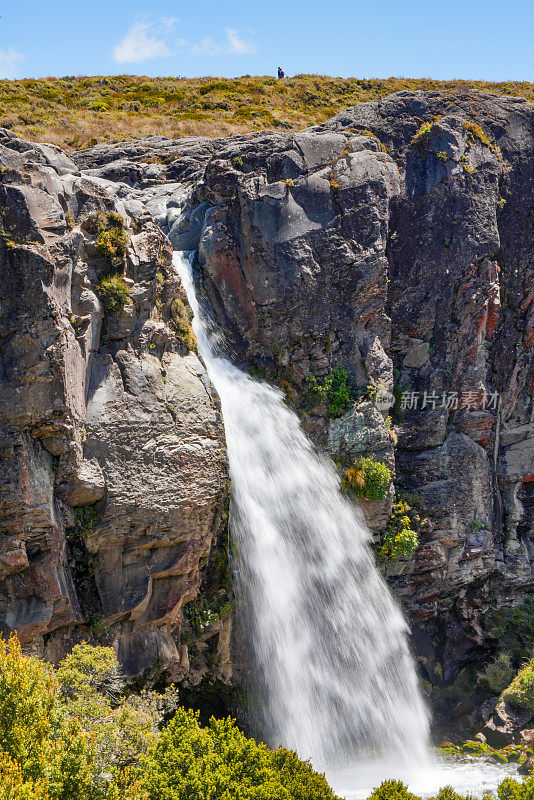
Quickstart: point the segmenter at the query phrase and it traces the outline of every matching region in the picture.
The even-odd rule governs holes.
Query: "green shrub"
[[[232,606],[222,593],[218,593],[210,595],[202,593],[195,598],[184,605],[183,612],[183,625],[188,626],[198,635],[217,620],[221,620],[227,617],[232,611]]]
[[[509,702],[517,708],[531,710],[534,714],[534,658],[527,665],[522,668],[507,688],[502,692],[502,699]]]
[[[272,751],[244,735],[231,718],[210,721],[206,728],[199,725],[199,712],[178,709],[167,728],[158,732],[158,724],[170,708],[176,708],[174,692],[169,706],[165,697],[149,691],[124,699],[120,693],[121,682],[116,655],[112,648],[96,648],[87,644],[77,645],[56,669],[37,659],[22,655],[19,640],[13,635],[7,643],[0,639],[0,800],[338,800],[323,776],[315,771],[309,762],[300,760],[295,752],[282,748]],[[520,782],[507,777],[497,789],[498,800],[531,800],[534,796],[534,777]],[[420,800],[399,780],[386,780],[370,794],[369,800]],[[469,800],[445,786],[430,800]],[[486,754],[492,749],[477,742],[468,742],[457,751]]]
[[[410,146],[416,149],[423,150],[430,136],[432,128],[432,122],[424,122],[420,127],[410,142]]]
[[[463,129],[469,134],[470,134],[482,144],[486,146],[491,148],[492,144],[491,142],[481,127],[476,123],[469,121],[464,121]]]
[[[385,559],[394,560],[411,557],[419,545],[419,537],[418,533],[414,528],[410,514],[412,510],[410,506],[407,502],[401,500],[393,505],[392,513],[389,519],[387,527],[382,537],[381,546],[379,552],[380,556]]]
[[[86,643],[82,643],[74,647],[71,652],[60,664],[57,670],[56,675],[60,684],[62,697],[66,700],[77,697],[88,698],[96,691],[98,691],[118,673],[118,664],[116,655],[113,649],[109,647],[95,647]]]
[[[522,782],[519,782],[511,778],[507,778],[501,782],[497,790],[497,795],[500,800],[531,800],[534,796],[534,778],[530,777]]]
[[[99,281],[97,287],[97,291],[101,299],[107,314],[119,314],[130,299],[129,288],[123,277],[116,273],[103,276]]]
[[[246,737],[231,718],[220,720],[211,719],[206,729],[200,726],[197,711],[179,709],[168,726],[161,734],[157,743],[140,763],[140,783],[152,800],[212,800],[217,797],[227,800],[305,800],[336,799],[324,780],[293,754],[283,751],[273,754],[266,746]],[[298,786],[301,780],[312,790],[311,794],[303,794],[305,788],[296,790],[301,793],[292,795],[290,787]]]
[[[431,798],[431,800],[469,800],[456,793],[455,790],[450,786],[446,786],[439,791],[435,798]]]
[[[81,729],[77,720],[65,717],[60,704],[58,683],[52,667],[34,658],[22,655],[20,644],[16,636],[11,636],[8,642],[0,641],[0,775],[4,772],[3,790],[9,779],[23,798],[34,783],[36,794],[54,800],[89,800],[91,788],[91,773],[93,757],[89,739]],[[20,795],[13,793],[13,800]]]
[[[202,96],[214,91],[217,92],[225,92],[228,88],[229,84],[225,81],[214,81],[204,85],[199,88],[199,94]]]
[[[81,530],[84,535],[90,534],[94,530],[94,526],[98,519],[98,515],[93,505],[86,505],[77,507],[74,512],[74,519],[75,523]]]
[[[391,480],[391,472],[387,466],[371,458],[362,457],[357,461],[346,471],[342,481],[342,488],[346,491],[354,493],[358,498],[379,501],[385,499]]]
[[[170,310],[172,325],[180,342],[189,350],[197,351],[197,341],[191,327],[192,312],[178,296],[172,302]]]
[[[110,107],[107,103],[102,100],[98,100],[89,104],[89,109],[92,110],[102,112],[109,111]]]
[[[126,250],[127,238],[124,229],[124,222],[121,216],[115,212],[111,212],[106,215],[99,213],[97,217],[97,230],[98,234],[96,244],[96,249],[112,266],[116,267],[122,264]]]
[[[377,788],[373,791],[368,800],[421,800],[415,795],[408,791],[407,787],[399,780],[390,779],[385,781]]]
[[[339,365],[327,376],[320,381],[312,375],[306,377],[305,404],[311,408],[315,407],[323,399],[327,401],[328,415],[333,418],[341,416],[348,410],[357,398],[357,394],[352,376],[347,372],[343,365]]]
[[[505,688],[509,686],[514,676],[514,670],[511,665],[510,657],[507,653],[501,652],[478,674],[477,683],[480,688],[487,691],[492,694],[501,694]]]
[[[499,644],[499,650],[510,656],[512,666],[517,669],[525,659],[531,657],[534,644],[534,598],[528,597],[524,602],[516,606],[511,606],[497,610],[491,610],[485,615],[484,623],[488,637],[496,640]]]
[[[282,784],[289,792],[292,800],[337,800],[323,775],[315,771],[309,761],[304,761],[298,758],[297,754],[293,751],[280,747],[272,753],[272,763],[278,774]]]
[[[21,765],[13,760],[0,751],[0,800],[50,800],[50,795],[47,790],[45,782],[41,780],[37,781],[27,780],[23,777]]]
[[[105,792],[107,786],[106,774],[112,769],[122,769],[136,762],[156,740],[155,721],[145,709],[135,708],[121,700],[122,682],[116,655],[112,647],[95,647],[84,643],[74,647],[71,653],[60,664],[57,670],[57,676],[60,686],[63,707],[67,714],[80,722],[85,732],[89,734],[93,752],[92,775],[93,786]]]

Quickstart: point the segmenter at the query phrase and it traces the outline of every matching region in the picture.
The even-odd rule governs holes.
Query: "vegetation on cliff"
[[[193,315],[191,309],[183,302],[181,298],[177,297],[172,302],[170,309],[171,321],[174,331],[181,342],[189,350],[197,351],[197,342],[191,326]]]
[[[502,699],[510,703],[517,708],[529,710],[534,713],[534,659],[531,659],[519,672],[508,687],[502,692]]]
[[[111,314],[119,314],[129,300],[129,288],[122,276],[116,273],[103,276],[99,281],[97,287],[98,293],[102,300],[106,313]]]
[[[359,499],[367,499],[373,501],[381,501],[386,497],[391,481],[391,472],[385,464],[368,457],[362,457],[357,461],[346,471],[342,481],[342,489],[350,493],[354,493]]]
[[[419,544],[419,537],[416,528],[421,522],[419,515],[411,507],[406,501],[400,500],[394,503],[387,527],[382,536],[379,552],[380,557],[389,560],[396,560],[400,558],[408,558],[413,555]]]
[[[122,265],[126,251],[127,239],[124,229],[124,220],[119,214],[111,212],[106,215],[99,213],[96,219],[96,227],[98,235],[96,246],[97,251],[108,261],[110,265],[117,268]]]
[[[299,75],[279,82],[273,77],[253,77],[248,75],[232,79],[211,78],[150,78],[142,76],[121,75],[106,77],[67,77],[0,81],[0,124],[27,138],[55,143],[67,148],[79,149],[101,141],[111,142],[160,133],[172,137],[188,135],[221,136],[261,129],[298,130],[324,121],[348,106],[379,99],[399,90],[423,90],[455,93],[471,88],[490,93],[521,96],[534,100],[534,82],[443,81],[399,78],[377,79],[338,78],[316,75]]]
[[[478,674],[477,683],[478,689],[488,696],[493,695],[500,695],[506,690],[507,696],[503,698],[520,708],[529,708],[523,704],[527,697],[534,693],[528,690],[529,676],[533,671],[532,653],[532,642],[534,638],[534,599],[528,596],[520,605],[488,610],[484,621],[488,638],[495,641],[496,648],[493,657]]]

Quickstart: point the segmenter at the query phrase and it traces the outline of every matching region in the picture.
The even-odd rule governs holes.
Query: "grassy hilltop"
[[[281,82],[272,77],[245,76],[233,79],[205,78],[156,78],[122,75],[107,77],[71,77],[12,80],[0,80],[0,124],[31,140],[53,142],[67,149],[83,148],[99,141],[110,142],[159,133],[173,137],[189,135],[219,136],[262,129],[297,130],[324,121],[344,108],[362,102],[376,100],[399,90],[460,91],[470,88],[500,94],[519,95],[534,101],[534,83],[525,82],[443,81],[398,78],[378,79],[335,78],[315,75],[298,75]]]

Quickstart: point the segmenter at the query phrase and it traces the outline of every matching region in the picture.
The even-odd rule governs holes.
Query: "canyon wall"
[[[174,665],[169,674],[187,675],[187,648],[180,635],[181,609],[205,580],[224,593],[207,561],[211,543],[220,541],[226,478],[221,422],[199,361],[172,330],[171,303],[181,290],[169,265],[170,248],[198,251],[195,274],[227,339],[234,362],[281,386],[317,445],[340,463],[370,455],[390,467],[394,482],[384,500],[362,502],[377,542],[389,521],[395,494],[415,505],[422,520],[415,556],[383,567],[411,622],[414,649],[431,691],[455,679],[468,664],[482,663],[495,645],[485,630],[488,612],[523,600],[533,589],[534,496],[533,361],[534,331],[534,108],[523,99],[466,93],[403,93],[352,108],[319,127],[292,134],[262,132],[226,139],[149,139],[90,148],[67,157],[46,146],[26,144],[6,134],[2,140],[4,231],[2,420],[7,482],[3,592],[4,629],[18,628],[46,656],[57,655],[74,637],[87,635],[87,618],[76,590],[76,560],[68,543],[75,508],[96,503],[98,518],[82,538],[91,563],[95,609],[133,675],[148,668],[138,653]],[[116,211],[128,221],[125,272],[132,298],[119,317],[104,316],[95,286],[106,269],[84,219],[97,211]],[[332,419],[325,404],[308,402],[310,374],[320,381],[342,364],[361,394],[344,414]],[[205,675],[208,649],[222,679],[229,679],[228,620],[205,626],[210,639],[193,644]],[[376,390],[387,400],[378,408]]]
[[[0,368],[1,492],[0,619],[4,635],[16,630],[26,650],[56,662],[80,639],[113,645],[128,676],[177,681],[194,671],[199,679],[208,669],[206,663],[191,664],[190,653],[180,634],[183,605],[193,599],[208,570],[209,559],[223,540],[227,513],[227,471],[223,426],[217,403],[202,365],[190,346],[185,294],[172,267],[170,244],[140,200],[127,198],[120,185],[82,175],[69,157],[52,147],[30,144],[4,132],[0,140],[2,225],[1,250]],[[227,622],[218,621],[209,644],[196,642],[213,653],[222,677],[229,671]],[[123,297],[106,294],[101,279],[113,270],[120,272]]]

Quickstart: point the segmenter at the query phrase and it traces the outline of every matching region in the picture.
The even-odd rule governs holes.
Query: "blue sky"
[[[315,73],[337,76],[382,77],[389,76],[502,80],[534,80],[534,2],[523,0],[471,0],[392,2],[388,0],[353,0],[294,2],[290,0],[193,0],[169,2],[165,0],[89,0],[0,2],[0,77],[25,77],[135,73],[141,75],[228,76],[273,74],[280,63],[288,74]]]

